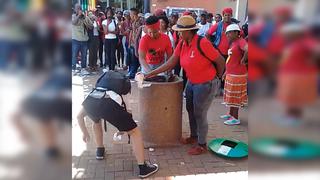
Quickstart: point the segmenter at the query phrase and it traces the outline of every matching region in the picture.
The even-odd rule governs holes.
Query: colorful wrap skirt
[[[243,75],[239,75],[227,74],[225,80],[224,92],[223,103],[224,104],[229,107],[242,107],[248,104],[247,87],[247,74]]]
[[[291,74],[284,73],[278,75],[277,88],[277,97],[283,104],[294,107],[299,107],[307,105],[312,105],[316,100],[318,96],[317,89],[317,80],[318,76],[317,73]]]

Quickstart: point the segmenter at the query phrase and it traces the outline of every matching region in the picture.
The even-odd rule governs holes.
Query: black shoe
[[[149,162],[145,162],[145,164],[143,165],[139,165],[140,172],[139,175],[140,178],[145,178],[157,172],[158,170],[158,165],[156,164],[150,164]]]
[[[96,151],[96,159],[99,160],[103,160],[104,158],[105,148],[103,147],[98,147]]]

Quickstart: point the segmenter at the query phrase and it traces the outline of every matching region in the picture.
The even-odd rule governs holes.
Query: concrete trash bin
[[[141,129],[145,147],[161,147],[174,146],[178,145],[182,134],[182,106],[183,84],[183,80],[177,76],[174,77],[172,82],[144,82],[144,87],[139,89],[138,105],[139,113],[139,126]]]

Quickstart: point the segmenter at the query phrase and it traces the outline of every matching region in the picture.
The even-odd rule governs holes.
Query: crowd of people
[[[180,15],[178,13],[174,13],[167,15],[164,11],[157,9],[154,14],[148,13],[142,14],[135,7],[128,10],[115,12],[114,8],[108,7],[104,10],[99,8],[95,10],[84,12],[81,10],[81,6],[77,4],[74,9],[74,13],[72,17],[72,42],[73,46],[72,53],[72,68],[74,74],[87,75],[98,71],[102,68],[106,70],[128,70],[128,77],[133,80],[140,66],[139,47],[140,41],[147,33],[146,19],[152,15],[159,19],[161,33],[169,37],[171,50],[174,50],[180,39],[178,32],[173,30],[171,26],[175,25]],[[224,30],[229,23],[240,23],[235,19],[231,15],[229,19],[223,19],[221,14],[217,13],[214,17],[212,13],[203,13],[198,16],[195,12],[186,11],[181,15],[189,15],[193,17],[199,26],[198,35],[204,37],[210,36],[210,40],[220,46],[221,52],[225,59],[227,58],[227,40],[224,34],[216,36],[216,32],[221,33],[220,23],[224,21]],[[181,68],[178,64],[174,70],[175,75],[180,75]],[[186,77],[184,72],[184,83],[186,85]],[[142,64],[140,71],[145,67]],[[233,14],[229,12],[223,14]],[[170,56],[166,55],[167,60]],[[222,39],[220,44],[220,36]]]

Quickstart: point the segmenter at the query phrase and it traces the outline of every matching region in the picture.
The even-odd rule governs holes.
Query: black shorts
[[[121,106],[113,100],[110,98],[94,98],[90,96],[87,96],[87,97],[82,104],[87,114],[95,123],[99,123],[102,118],[114,126],[120,131],[127,131],[125,132],[132,130],[138,126],[132,118],[132,114],[128,113],[125,109],[125,108]]]
[[[35,118],[40,121],[47,122],[45,121],[57,120],[66,122],[71,123],[72,119],[72,103],[71,99],[61,98],[44,98],[37,96],[30,96],[30,97],[24,100],[22,104],[23,112]]]

